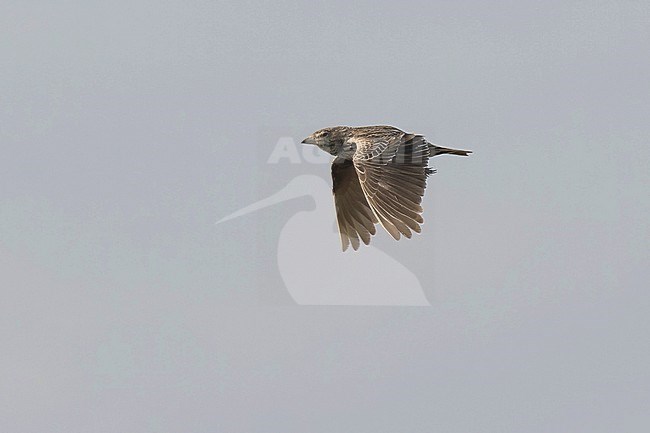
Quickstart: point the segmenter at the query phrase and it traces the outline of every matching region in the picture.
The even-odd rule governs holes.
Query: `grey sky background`
[[[8,432],[505,432],[637,432],[649,429],[650,370],[649,216],[650,212],[650,56],[650,7],[647,2],[246,2],[7,2],[0,4],[0,294],[0,430]],[[472,158],[439,158],[424,201],[426,222],[422,236],[397,243],[382,233],[372,243],[409,267],[419,277],[432,307],[300,307],[289,297],[277,268],[276,248],[282,227],[297,212],[314,208],[309,197],[298,198],[219,226],[213,222],[278,190],[300,173],[329,178],[328,165],[264,163],[282,135],[300,139],[325,126],[387,124],[424,134],[437,144],[474,150]]]

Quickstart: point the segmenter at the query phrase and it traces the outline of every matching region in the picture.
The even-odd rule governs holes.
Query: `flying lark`
[[[408,133],[391,126],[373,126],[357,127],[337,126],[318,130],[301,142],[314,145],[336,157],[332,164],[333,191],[338,224],[343,252],[351,245],[354,250],[358,249],[361,241],[367,245],[376,231],[375,226],[378,222],[394,239],[399,240],[402,235],[410,239],[412,231],[420,233],[423,220],[421,202],[426,186],[427,177],[436,172],[428,167],[428,158],[443,154],[466,156],[472,152],[441,147],[428,143],[422,135]]]

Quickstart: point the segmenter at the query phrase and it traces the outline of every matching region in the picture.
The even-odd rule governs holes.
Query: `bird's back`
[[[382,125],[376,126],[369,126],[353,127],[351,131],[353,135],[357,137],[361,137],[371,139],[378,139],[388,137],[396,137],[405,134],[405,132],[397,128],[392,126]]]

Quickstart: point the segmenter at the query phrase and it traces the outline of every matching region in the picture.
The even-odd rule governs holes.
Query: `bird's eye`
[[[325,137],[329,135],[329,131],[325,131],[320,134],[324,137]]]

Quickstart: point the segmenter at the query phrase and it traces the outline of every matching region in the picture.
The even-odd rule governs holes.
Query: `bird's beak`
[[[304,144],[315,145],[317,144],[315,139],[311,136],[310,136],[306,138],[300,143]]]

